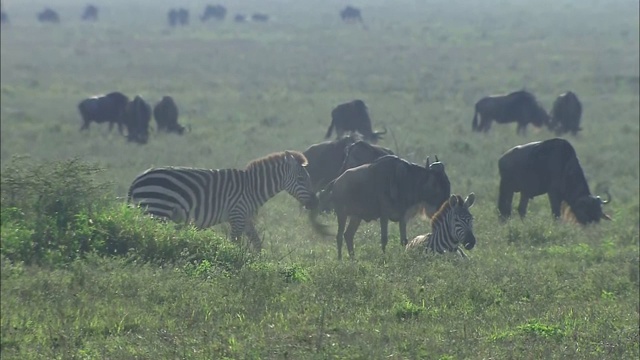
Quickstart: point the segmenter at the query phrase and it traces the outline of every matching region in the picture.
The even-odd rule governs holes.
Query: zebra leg
[[[231,241],[241,245],[241,236],[245,229],[245,223],[244,219],[238,219],[236,220],[230,221],[231,229]]]
[[[361,222],[361,219],[357,217],[351,216],[349,223],[344,235],[345,236],[346,244],[349,256],[353,261],[354,255],[354,247],[353,240],[356,232]]]
[[[245,233],[248,237],[251,245],[258,253],[261,252],[262,246],[262,242],[258,233],[252,220],[247,220],[245,227]]]
[[[337,232],[336,239],[338,254],[338,259],[341,260],[342,258],[342,252],[343,238],[346,224],[347,216],[339,213],[337,213],[338,228]]]

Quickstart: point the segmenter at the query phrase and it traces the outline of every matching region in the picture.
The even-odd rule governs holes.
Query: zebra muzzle
[[[476,240],[475,236],[471,233],[470,233],[465,236],[464,247],[466,250],[470,250],[474,248],[476,244]]]
[[[319,204],[319,202],[318,198],[314,195],[305,203],[304,207],[308,210],[312,210],[317,208]]]

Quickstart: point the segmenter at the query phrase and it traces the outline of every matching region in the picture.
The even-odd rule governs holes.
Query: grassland
[[[0,355],[5,359],[141,359],[164,358],[199,359],[554,359],[638,359],[639,349],[640,106],[638,1],[444,1],[359,2],[368,30],[340,23],[337,13],[343,1],[253,1],[227,5],[231,13],[265,12],[274,18],[267,24],[201,23],[194,18],[204,7],[205,1],[183,2],[192,12],[192,26],[169,30],[164,13],[174,2],[110,0],[96,25],[78,21],[85,1],[61,0],[53,4],[63,21],[57,26],[36,23],[34,14],[46,4],[40,1],[2,2],[12,22],[1,30],[0,49],[0,158],[3,168]],[[387,254],[380,253],[378,225],[364,224],[355,238],[357,261],[336,261],[335,241],[314,235],[297,203],[284,193],[266,204],[257,217],[265,248],[260,256],[249,255],[225,241],[225,225],[201,232],[157,223],[123,206],[121,198],[135,175],[154,165],[177,165],[213,168],[242,167],[251,159],[285,149],[301,150],[322,140],[334,105],[357,97],[367,102],[376,128],[386,125],[394,133],[381,143],[411,160],[422,163],[427,155],[437,155],[445,163],[454,193],[478,195],[473,211],[478,244],[466,262],[448,256],[428,257],[406,255],[399,245],[397,226],[392,226]],[[568,140],[574,145],[591,186],[608,181],[614,201],[605,209],[616,221],[583,228],[554,223],[545,196],[531,201],[528,219],[497,223],[497,157],[514,145],[553,137],[547,130],[530,128],[527,137],[515,136],[515,126],[494,126],[488,135],[471,134],[472,106],[481,96],[525,87],[532,91],[548,109],[558,93],[573,90],[584,104],[583,133]],[[83,97],[114,90],[141,95],[154,104],[163,95],[173,95],[181,110],[181,122],[191,124],[193,131],[182,137],[153,133],[148,145],[138,147],[96,123],[84,134],[76,107]],[[19,191],[19,201],[7,201],[6,178],[30,185]],[[418,218],[409,225],[410,236],[428,232],[429,224]],[[106,170],[98,173],[68,160],[77,157]],[[30,154],[30,161],[10,162],[14,155]]]

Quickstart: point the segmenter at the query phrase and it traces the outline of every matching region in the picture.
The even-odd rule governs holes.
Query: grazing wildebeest
[[[236,14],[234,18],[234,22],[241,23],[246,22],[246,16],[242,14]]]
[[[0,23],[3,24],[7,24],[9,23],[9,19],[8,14],[4,11],[0,11]]]
[[[581,132],[580,124],[582,112],[582,105],[575,93],[568,91],[558,96],[553,104],[549,126],[550,130],[555,131],[555,134],[559,136],[570,131],[575,136],[580,130]]]
[[[90,4],[85,7],[85,8],[83,13],[81,17],[82,20],[87,21],[94,21],[94,22],[98,20],[98,8],[94,5]]]
[[[485,97],[479,100],[475,105],[475,111],[472,124],[473,131],[482,132],[486,132],[490,129],[493,119],[498,123],[504,123],[517,122],[517,134],[525,135],[527,123],[531,123],[537,127],[548,125],[549,120],[549,116],[544,108],[539,104],[534,95],[527,91],[523,90],[519,90],[505,95],[494,95]]]
[[[438,211],[431,219],[432,232],[424,235],[420,235],[414,238],[406,247],[406,251],[418,250],[442,254],[446,252],[455,252],[465,259],[467,256],[459,246],[461,244],[468,250],[473,249],[476,243],[476,239],[473,233],[473,217],[468,209],[474,204],[475,198],[475,193],[470,193],[464,201],[461,196],[452,194],[448,201],[444,202]]]
[[[118,131],[123,135],[124,116],[127,105],[129,101],[128,97],[120,92],[112,92],[105,95],[97,96],[85,99],[80,102],[78,106],[83,122],[80,130],[88,130],[91,121],[99,123],[109,122],[109,130],[112,131],[114,123],[118,125]]]
[[[57,12],[49,8],[45,8],[43,11],[37,14],[37,18],[39,22],[45,22],[58,23],[60,22],[60,18]]]
[[[174,27],[178,25],[179,21],[178,20],[178,10],[173,8],[169,10],[167,14],[167,20],[170,27]]]
[[[325,136],[326,140],[330,137],[335,127],[337,138],[342,138],[346,132],[359,132],[363,137],[363,139],[372,143],[376,143],[388,131],[377,132],[373,132],[371,122],[366,104],[361,100],[356,99],[350,102],[340,104],[333,109],[331,113],[332,120]]]
[[[604,201],[597,196],[592,195],[574,149],[568,141],[560,138],[549,139],[549,140],[534,142],[513,147],[502,155],[499,161],[500,183],[498,205],[502,220],[510,217],[513,197],[515,192],[520,192],[520,200],[518,211],[521,217],[525,216],[529,199],[547,193],[553,215],[557,219],[561,214],[561,205],[563,201],[567,203],[579,223],[586,224],[605,219],[610,220],[609,216],[603,213],[602,205],[608,203],[611,199],[608,193],[608,200]]]
[[[343,21],[348,23],[355,22],[362,22],[361,12],[360,9],[351,6],[347,6],[342,10],[340,12],[340,16]]]
[[[149,136],[149,125],[151,118],[151,108],[140,95],[136,95],[134,99],[130,102],[127,105],[125,113],[125,121],[128,131],[128,140],[134,142],[141,144],[146,144]]]
[[[206,21],[210,19],[211,18],[218,20],[224,20],[225,16],[226,16],[227,10],[224,6],[220,5],[207,5],[202,16],[201,17],[201,21]]]
[[[128,201],[140,205],[146,213],[177,222],[192,223],[198,228],[207,228],[227,221],[231,226],[231,240],[238,242],[242,234],[246,234],[254,248],[259,251],[261,247],[261,240],[253,220],[258,209],[272,197],[284,190],[309,209],[315,208],[318,202],[315,192],[311,191],[309,175],[305,169],[306,161],[304,155],[296,151],[284,151],[251,161],[245,169],[205,169],[178,167],[166,167],[149,169],[135,179],[128,190]]]
[[[171,96],[163,96],[161,100],[154,106],[153,113],[157,126],[158,132],[176,133],[181,135],[185,132],[185,127],[179,124],[178,121],[179,112],[174,100]]]
[[[338,231],[336,237],[339,260],[342,256],[342,242],[345,238],[350,259],[354,257],[353,238],[362,220],[366,222],[379,219],[381,231],[381,245],[384,253],[388,240],[388,221],[399,222],[401,245],[407,246],[406,223],[422,208],[432,215],[450,195],[450,183],[441,161],[430,164],[427,158],[426,167],[410,163],[396,156],[388,155],[376,160],[372,163],[359,166],[346,171],[326,187],[325,191],[330,192],[327,196],[334,207],[338,222]],[[314,230],[319,231],[321,225],[317,220],[319,209],[317,208],[309,214]],[[345,228],[348,218],[350,218],[349,225]]]
[[[266,22],[269,20],[269,16],[265,14],[261,13],[254,13],[251,17],[252,21],[257,22]]]
[[[167,16],[168,22],[171,27],[174,27],[178,25],[184,26],[188,25],[189,19],[189,13],[187,9],[181,8],[176,9],[172,9],[168,12]]]

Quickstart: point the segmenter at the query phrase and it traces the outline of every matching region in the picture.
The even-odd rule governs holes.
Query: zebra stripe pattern
[[[475,246],[476,240],[473,231],[473,217],[469,211],[475,200],[475,193],[470,193],[464,201],[460,195],[451,195],[448,201],[444,202],[438,211],[431,219],[432,232],[424,235],[420,235],[415,238],[406,246],[406,250],[421,249],[442,254],[446,252],[456,252],[465,259],[467,257],[463,250],[459,248],[460,243],[464,245],[465,249],[470,250]]]
[[[318,200],[311,187],[311,182],[306,168],[307,161],[303,154],[295,151],[286,151],[272,154],[249,163],[245,169],[220,169],[216,170],[184,167],[166,167],[152,168],[139,175],[130,186],[127,200],[142,207],[146,213],[181,223],[192,223],[197,227],[203,229],[220,223],[229,222],[231,226],[231,240],[238,241],[245,232],[254,248],[261,250],[261,241],[252,219],[260,206],[281,191],[285,190],[308,208],[317,207]]]

